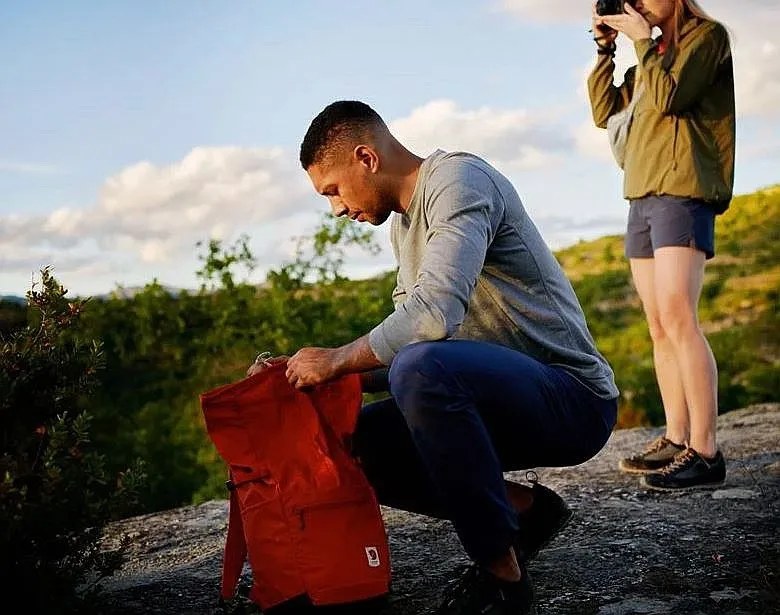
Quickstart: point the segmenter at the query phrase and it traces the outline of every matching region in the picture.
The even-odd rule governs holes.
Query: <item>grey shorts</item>
[[[652,258],[656,249],[669,246],[690,247],[704,252],[707,260],[714,256],[714,233],[715,211],[705,201],[664,195],[631,200],[625,242],[625,253],[627,258]]]

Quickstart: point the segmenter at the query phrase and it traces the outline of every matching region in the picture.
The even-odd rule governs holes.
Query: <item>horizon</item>
[[[579,242],[624,233],[628,207],[622,196],[622,174],[612,160],[605,133],[592,126],[584,81],[595,58],[587,3],[575,14],[571,0],[492,0],[486,3],[437,0],[422,4],[401,0],[392,6],[366,6],[348,0],[335,6],[304,0],[293,8],[241,0],[230,7],[142,1],[121,7],[76,1],[65,6],[49,0],[34,8],[19,5],[0,7],[0,52],[16,59],[0,71],[0,97],[5,102],[0,129],[0,295],[24,296],[41,268],[50,264],[57,279],[76,296],[96,296],[157,281],[178,288],[196,288],[197,242],[219,237],[228,245],[245,233],[260,264],[251,278],[264,279],[266,271],[293,256],[292,235],[313,229],[328,203],[314,193],[297,160],[297,147],[312,117],[334,99],[359,99],[373,105],[403,144],[424,157],[437,148],[469,151],[481,156],[509,177],[549,247],[555,251]],[[761,0],[708,0],[702,5],[733,32],[738,119],[735,195],[751,193],[780,183],[780,47],[775,41],[780,22],[780,8]],[[385,224],[374,231],[382,253],[345,266],[345,274],[356,280],[394,268]],[[615,81],[634,60],[631,46],[620,40]]]

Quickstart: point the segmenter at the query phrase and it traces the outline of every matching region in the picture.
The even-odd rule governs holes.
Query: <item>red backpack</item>
[[[305,594],[314,605],[348,603],[381,596],[389,592],[390,570],[386,533],[376,495],[347,447],[363,400],[358,375],[350,375],[303,393],[288,384],[283,361],[237,383],[225,385],[202,394],[200,400],[209,436],[229,468],[230,509],[221,583],[222,599],[232,599],[247,553],[254,580],[249,598],[264,610]]]

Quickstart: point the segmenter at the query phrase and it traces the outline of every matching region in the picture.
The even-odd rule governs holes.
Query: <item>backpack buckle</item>
[[[229,480],[225,482],[225,486],[227,490],[231,492],[235,490],[236,489],[236,485],[235,484],[232,480]]]
[[[271,352],[266,351],[257,355],[257,356],[254,362],[255,365],[263,365],[266,367],[271,367],[272,363],[269,360],[272,356]]]

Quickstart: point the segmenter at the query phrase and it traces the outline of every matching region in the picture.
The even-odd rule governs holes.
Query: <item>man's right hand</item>
[[[592,26],[595,42],[601,47],[609,47],[613,45],[619,32],[604,24],[602,16],[598,15],[596,8],[596,3],[595,0],[592,4]]]

